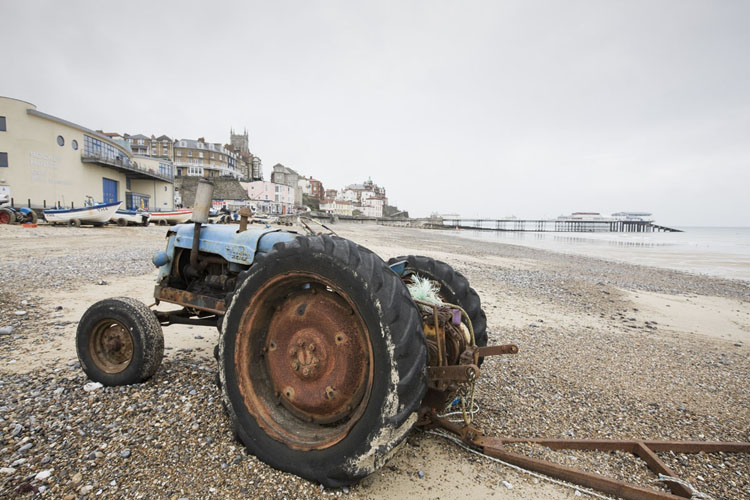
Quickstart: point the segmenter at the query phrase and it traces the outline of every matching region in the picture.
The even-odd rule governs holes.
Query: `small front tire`
[[[84,314],[79,323],[76,336],[76,349],[82,368],[90,379],[108,386],[128,385],[146,381],[156,373],[163,357],[164,343],[161,326],[153,312],[143,303],[135,299],[124,297],[116,297],[100,301],[92,305]]]

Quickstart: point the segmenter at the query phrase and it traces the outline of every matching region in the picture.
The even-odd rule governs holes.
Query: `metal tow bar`
[[[454,434],[470,447],[482,453],[522,468],[629,500],[678,500],[692,497],[693,493],[655,453],[671,451],[679,453],[714,453],[718,452],[737,453],[750,453],[750,442],[659,441],[645,440],[595,440],[493,437],[487,436],[478,428],[467,422],[463,424],[451,422],[433,411],[426,416],[428,421],[427,427],[441,428]],[[663,478],[671,493],[662,492],[622,481],[544,460],[529,457],[506,449],[505,444],[532,443],[558,450],[565,449],[600,451],[613,451],[617,450],[629,452],[637,456],[647,464],[651,471]],[[476,349],[483,356],[502,354],[515,354],[518,350],[515,345],[504,345]]]

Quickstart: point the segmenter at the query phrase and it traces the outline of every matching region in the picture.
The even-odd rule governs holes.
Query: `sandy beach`
[[[445,499],[459,497],[511,499],[565,499],[580,495],[575,488],[558,485],[474,455],[441,438],[415,431],[385,468],[348,489],[331,490],[271,468],[246,453],[232,437],[214,381],[216,365],[211,353],[219,335],[215,328],[175,325],[165,328],[165,360],[154,379],[138,386],[83,391],[87,380],[77,364],[74,341],[77,322],[90,304],[105,297],[130,296],[151,305],[156,272],[150,257],[165,246],[165,228],[153,227],[62,228],[41,226],[33,229],[2,225],[0,231],[4,255],[0,265],[0,327],[12,330],[0,337],[0,498],[30,497],[34,491],[46,498],[264,498]],[[476,424],[488,434],[527,437],[628,438],[733,441],[750,441],[750,282],[709,277],[492,242],[455,238],[448,232],[337,223],[334,231],[374,251],[383,258],[414,253],[445,261],[465,275],[481,297],[490,330],[489,343],[518,343],[519,355],[489,358],[482,369]],[[696,489],[717,499],[750,499],[750,456],[723,454],[664,454],[659,456]],[[663,490],[643,462],[625,453],[553,452],[540,447],[518,446],[516,450]],[[41,471],[51,471],[47,478],[35,479]]]

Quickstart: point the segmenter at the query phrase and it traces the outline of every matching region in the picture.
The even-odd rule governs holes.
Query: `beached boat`
[[[118,225],[123,226],[131,224],[147,226],[149,224],[150,214],[149,212],[137,210],[117,210],[114,217],[113,216],[112,221],[116,221]]]
[[[184,223],[190,220],[192,216],[192,209],[179,209],[179,210],[167,212],[151,212],[150,221],[160,225],[169,224],[177,224]]]
[[[43,210],[44,217],[46,221],[53,224],[62,223],[78,226],[82,224],[103,224],[109,221],[123,202],[119,201],[110,203],[99,203],[79,208],[61,209],[53,209]]]

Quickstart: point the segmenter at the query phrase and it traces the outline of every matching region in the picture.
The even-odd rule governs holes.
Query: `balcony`
[[[95,152],[83,152],[81,158],[83,163],[94,163],[120,171],[126,174],[127,177],[133,179],[143,179],[158,180],[173,183],[173,176],[166,175],[154,169],[141,167],[138,166],[137,162],[132,161],[128,158],[119,156],[115,157],[104,154],[99,154]]]

